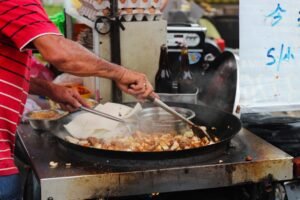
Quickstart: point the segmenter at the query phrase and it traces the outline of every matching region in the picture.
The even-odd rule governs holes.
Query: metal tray
[[[30,125],[33,129],[38,130],[48,131],[52,129],[54,127],[59,126],[61,121],[68,113],[68,112],[60,110],[37,110],[29,112],[24,116],[24,118],[25,120],[29,122]],[[46,119],[39,119],[30,117],[33,113],[42,112],[50,112],[48,111],[53,111],[59,114],[59,117]]]

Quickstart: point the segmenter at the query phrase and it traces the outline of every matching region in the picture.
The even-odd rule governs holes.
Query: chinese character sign
[[[244,0],[240,0],[240,7],[240,81],[241,105],[245,112],[255,112],[289,110],[300,110],[300,90],[298,90],[300,83],[300,0],[266,0],[262,1],[254,0],[250,1]]]
[[[278,3],[276,9],[269,14],[268,13],[267,17],[271,17],[272,18],[272,22],[271,24],[272,26],[276,26],[282,19],[282,14],[286,12],[287,11],[282,8],[280,3]]]

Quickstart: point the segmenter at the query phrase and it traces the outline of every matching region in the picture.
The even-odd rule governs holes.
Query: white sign
[[[300,17],[300,0],[240,0],[240,87],[241,97],[240,101],[242,112],[254,112],[300,110]]]

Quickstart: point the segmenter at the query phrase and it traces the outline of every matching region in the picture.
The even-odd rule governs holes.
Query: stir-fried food
[[[92,137],[85,139],[78,139],[67,136],[66,140],[73,143],[84,146],[107,150],[121,151],[144,152],[149,152],[172,151],[176,151],[190,149],[205,146],[209,144],[209,140],[205,137],[201,138],[194,135],[193,131],[188,131],[183,134],[171,133],[144,133],[137,130],[134,134],[127,136],[116,137],[112,139],[108,140],[99,139]]]
[[[30,113],[29,117],[32,119],[56,119],[61,117],[62,115],[63,114],[55,110],[42,110],[40,111],[35,111],[31,113]]]

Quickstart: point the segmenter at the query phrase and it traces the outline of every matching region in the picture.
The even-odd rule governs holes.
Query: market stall
[[[70,135],[63,127],[68,123],[80,112],[69,114],[54,126],[50,126],[48,130],[38,130],[27,123],[21,124],[18,130],[19,143],[31,167],[38,188],[34,195],[38,199],[48,200],[63,199],[103,199],[129,197],[143,195],[189,191],[228,188],[250,184],[259,185],[263,188],[260,192],[252,193],[262,200],[265,194],[270,197],[274,197],[276,193],[284,193],[275,188],[275,184],[295,180],[293,157],[282,150],[272,145],[241,126],[240,116],[239,87],[239,68],[236,55],[231,52],[223,52],[222,45],[209,42],[208,38],[205,38],[206,28],[194,25],[169,25],[161,18],[162,14],[159,9],[161,1],[70,1],[66,0],[65,4],[67,36],[72,39],[73,24],[74,20],[83,24],[89,28],[92,35],[91,45],[95,54],[117,63],[128,66],[135,70],[145,73],[154,85],[159,60],[159,50],[164,43],[168,47],[169,61],[173,67],[179,68],[182,63],[183,42],[189,50],[190,68],[196,76],[195,82],[197,89],[195,93],[174,93],[170,94],[160,93],[162,100],[169,101],[168,105],[191,110],[196,113],[192,121],[198,125],[206,126],[210,130],[217,130],[216,135],[217,140],[202,146],[182,148],[174,147],[174,142],[166,149],[162,148],[156,152],[151,151],[120,150],[91,146],[89,142],[76,140],[72,142],[65,137]],[[117,89],[110,81],[92,77],[84,80],[84,86],[94,93],[95,100],[99,103],[112,101],[120,103],[131,102],[132,98],[122,94]],[[211,44],[212,51],[205,48],[207,44]],[[146,106],[154,104],[148,102],[141,105]],[[143,121],[145,117],[138,120]]]

